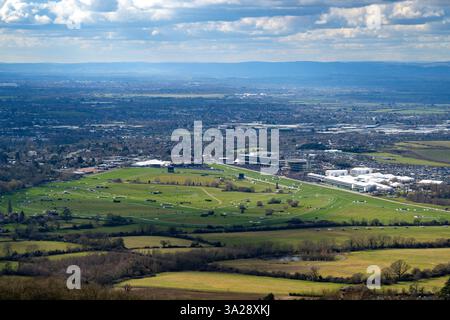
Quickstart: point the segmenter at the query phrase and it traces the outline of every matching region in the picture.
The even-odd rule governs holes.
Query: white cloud
[[[7,0],[0,6],[0,21],[7,23],[14,23],[29,22],[39,24],[46,24],[51,22],[64,25],[71,29],[76,29],[80,28],[82,24],[88,23],[93,24],[107,21],[114,22],[128,22],[151,21],[170,20],[175,16],[178,9],[191,8],[189,9],[218,5],[236,5],[241,2],[238,0],[194,0],[190,1],[176,0],[52,0],[45,2],[33,2],[21,0]]]
[[[24,32],[20,31],[15,31],[0,29],[0,47],[5,48],[18,48],[22,49],[27,48],[32,48],[40,45],[42,43],[34,37],[28,35]]]
[[[424,18],[444,16],[444,12],[442,9],[424,4],[424,0],[422,3],[415,1],[407,1],[394,4],[392,10],[390,17],[395,18],[405,19]]]
[[[31,4],[21,0],[7,0],[3,2],[0,8],[0,20],[7,23],[24,22],[33,22],[34,14],[38,12],[39,8],[37,4]]]
[[[389,25],[385,26],[380,30],[360,27],[328,28],[310,30],[279,38],[281,42],[301,42],[316,41],[329,40],[343,44],[348,44],[348,39],[354,39],[362,44],[366,44],[373,39],[385,39],[385,41],[390,41],[399,42],[398,38],[403,40],[407,39],[420,37],[426,32],[430,30],[430,25],[425,23],[424,24],[408,25]]]
[[[392,24],[394,20],[403,19],[413,19],[439,17],[443,16],[445,13],[443,9],[427,3],[424,1],[420,1],[406,1],[390,4],[375,4],[359,7],[349,8],[331,7],[327,13],[322,14],[316,22],[319,25],[325,25],[343,22],[345,26],[354,27],[365,27],[375,29],[383,25]]]
[[[334,40],[354,38],[364,33],[367,34],[367,31],[359,28],[326,28],[320,29],[311,30],[284,37],[279,40],[282,42],[295,42],[327,40]]]
[[[37,14],[34,16],[34,20],[35,20],[37,24],[47,24],[52,23],[52,19],[46,15],[41,15]]]
[[[127,1],[127,3],[132,3],[131,6],[142,9],[163,8],[169,9],[186,8],[195,8],[207,6],[227,4],[240,4],[240,0],[178,0],[133,0],[131,1]]]
[[[181,31],[191,34],[197,34],[203,32],[238,33],[252,35],[277,35],[286,33],[292,30],[297,22],[299,21],[299,18],[295,16],[274,16],[272,17],[246,17],[233,21],[213,21],[189,23],[182,23],[175,25],[175,29]]]
[[[0,29],[6,25],[0,45],[0,58],[9,57],[14,60],[26,56],[32,60],[40,49],[44,58],[67,54],[68,58],[85,59],[84,55],[104,59],[139,58],[132,53],[142,53],[144,59],[175,60],[191,59],[198,60],[238,60],[243,57],[254,60],[266,57],[276,60],[283,55],[299,59],[309,57],[296,54],[309,54],[311,58],[332,56],[339,52],[344,59],[363,57],[378,59],[382,50],[390,60],[390,54],[407,57],[414,44],[430,57],[448,57],[449,53],[442,49],[449,46],[449,38],[443,39],[449,30],[450,0],[406,0],[402,1],[384,0],[217,0],[0,0]],[[65,30],[66,26],[73,29],[87,26],[80,31]],[[33,50],[19,50],[25,47],[37,48]],[[432,52],[433,47],[442,51]],[[416,53],[415,59],[423,59]]]
[[[321,15],[319,19],[315,22],[321,25],[330,23],[331,22],[335,22],[344,21],[347,26],[354,27],[366,27],[370,28],[377,27],[387,22],[386,17],[384,13],[386,6],[384,5],[374,5],[376,4],[367,6],[354,8],[330,8],[329,12]]]
[[[91,1],[85,0],[60,0],[62,1],[54,2],[52,1],[48,3],[48,8],[51,13],[55,15],[54,22],[56,24],[62,24],[66,25],[70,29],[80,29],[81,23],[94,22],[92,14],[90,10]]]

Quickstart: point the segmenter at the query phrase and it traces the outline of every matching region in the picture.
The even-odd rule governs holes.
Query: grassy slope
[[[311,210],[297,216],[306,220],[324,219],[332,221],[348,221],[352,219],[358,220],[365,219],[369,220],[377,218],[385,222],[404,221],[411,221],[418,216],[424,221],[434,219],[440,220],[450,218],[450,213],[441,208],[434,208],[426,205],[403,203],[393,200],[374,197],[369,195],[340,189],[335,187],[304,182],[287,178],[262,175],[257,172],[240,168],[220,165],[219,168],[222,168],[228,172],[244,172],[248,178],[260,182],[269,183],[273,186],[277,182],[282,186],[294,188],[296,197],[292,198],[299,200],[303,209],[307,208]],[[310,203],[313,199],[318,201],[315,203],[317,207],[311,207]]]

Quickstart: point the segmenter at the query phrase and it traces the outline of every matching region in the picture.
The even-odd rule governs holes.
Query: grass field
[[[44,252],[58,250],[65,250],[79,248],[81,245],[71,243],[52,241],[9,241],[0,243],[0,256],[4,256],[7,252],[9,246],[9,252],[16,252],[20,254],[37,251],[42,251]]]
[[[199,250],[199,248],[194,248],[186,247],[184,248],[162,248],[154,249],[142,248],[134,249],[131,251],[146,254],[157,254],[155,253],[164,254],[174,254],[178,253],[191,252],[195,250]],[[205,250],[205,247],[200,249]],[[208,248],[208,250],[212,249],[214,248]]]
[[[401,164],[406,165],[430,166],[442,167],[445,166],[450,166],[450,165],[442,162],[432,161],[423,159],[419,159],[408,156],[398,154],[391,152],[376,152],[372,153],[365,153],[365,155],[371,156],[377,161],[381,163]]]
[[[28,214],[40,213],[49,209],[62,211],[66,207],[70,208],[75,216],[92,217],[105,215],[111,213],[135,218],[137,223],[150,223],[168,226],[172,225],[189,228],[216,225],[228,226],[237,224],[250,226],[269,225],[280,225],[295,217],[305,220],[320,220],[345,221],[377,218],[385,222],[404,221],[413,221],[415,216],[420,216],[423,220],[440,219],[448,219],[450,214],[441,210],[403,204],[366,196],[342,190],[304,183],[291,179],[266,176],[244,169],[225,166],[216,166],[217,170],[199,170],[177,169],[175,174],[168,174],[165,169],[151,168],[125,168],[85,177],[79,180],[64,182],[56,182],[20,191],[10,196],[1,196],[0,201],[0,209],[5,209],[10,198],[15,210],[23,210]],[[224,191],[224,186],[228,181],[239,187],[254,188],[255,192]],[[289,206],[287,200],[298,200],[300,205],[296,207]],[[247,179],[237,180],[238,172],[245,172]],[[273,197],[281,200],[281,204],[268,204]],[[276,193],[275,185],[277,181],[283,193]],[[274,211],[270,217],[265,214],[268,209]],[[245,211],[241,214],[240,205],[245,206]],[[210,183],[218,183],[217,187],[212,187]],[[263,206],[258,206],[258,201],[262,202]],[[208,210],[214,213],[207,215]]]
[[[221,265],[231,267],[242,270],[254,270],[272,272],[280,271],[288,273],[308,273],[313,266],[319,268],[319,274],[323,276],[350,277],[354,274],[359,273],[366,274],[367,267],[371,265],[377,265],[381,268],[389,267],[394,261],[401,259],[407,262],[413,268],[428,269],[432,269],[437,265],[443,263],[450,263],[450,248],[440,248],[438,249],[396,249],[365,251],[346,253],[338,256],[338,261],[289,261],[285,259],[246,259],[225,261],[218,263]]]
[[[10,270],[16,270],[18,265],[18,262],[14,261],[0,261],[0,271],[2,271],[6,268],[9,267]]]
[[[53,261],[66,259],[73,258],[82,257],[97,254],[106,254],[106,251],[82,251],[84,252],[80,252],[61,254],[53,255],[45,257],[46,259],[53,260]],[[36,258],[39,259],[41,258]]]
[[[124,241],[126,248],[130,249],[149,248],[158,247],[162,247],[162,241],[166,242],[170,246],[175,246],[186,247],[190,246],[192,242],[188,240],[171,237],[149,236],[129,236],[125,237],[122,237]]]
[[[446,277],[440,277],[428,279],[421,280],[416,282],[420,288],[424,288],[426,292],[437,293],[442,289],[446,282],[449,278],[449,276],[444,276]],[[408,292],[409,288],[413,284],[409,282],[401,282],[399,283],[394,285],[386,286],[382,287],[382,290],[391,290],[404,291]]]
[[[404,106],[402,107],[377,109],[370,112],[379,113],[395,113],[405,115],[415,115],[436,114],[443,114],[448,112],[448,106],[432,107],[423,108],[423,106]]]
[[[253,276],[249,275],[233,274],[210,272],[170,272],[159,274],[154,277],[130,280],[120,283],[119,286],[123,286],[127,284],[133,287],[146,287],[165,288],[184,289],[208,292],[235,292],[244,293],[267,294],[271,293],[278,295],[286,296],[290,293],[297,293],[315,296],[320,295],[325,291],[333,291],[338,289],[343,285],[331,283],[325,283],[277,278]]]
[[[450,228],[444,227],[373,227],[369,229],[363,228],[342,228],[301,229],[249,232],[221,233],[212,233],[199,235],[208,241],[219,241],[227,245],[233,245],[245,243],[261,243],[269,241],[281,244],[290,244],[295,246],[306,240],[315,241],[319,241],[323,240],[334,241],[338,244],[342,244],[347,240],[353,237],[370,236],[385,236],[409,238],[413,238],[421,242],[427,242],[442,238],[450,239]]]
[[[446,166],[450,166],[450,141],[412,141],[408,142],[404,142],[398,143],[391,147],[387,148],[381,152],[371,153],[365,155],[373,156],[376,161],[387,163],[393,163],[409,165],[440,166],[438,167]]]

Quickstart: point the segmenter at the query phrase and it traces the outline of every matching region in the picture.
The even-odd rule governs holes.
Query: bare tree
[[[309,280],[315,281],[320,278],[319,267],[315,266],[312,266],[310,269],[308,276],[311,279]]]
[[[403,260],[398,260],[391,264],[390,268],[392,272],[395,276],[397,280],[399,280],[403,278],[403,277],[407,272],[410,268],[410,266]]]

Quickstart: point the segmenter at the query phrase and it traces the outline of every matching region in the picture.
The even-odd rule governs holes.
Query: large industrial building
[[[354,168],[349,171],[347,170],[326,170],[325,175],[321,175],[312,173],[308,174],[308,177],[323,182],[336,186],[362,192],[371,192],[375,191],[386,192],[391,192],[396,188],[402,187],[406,184],[412,183],[415,179],[405,176],[399,176],[377,172],[370,168]]]
[[[163,161],[156,159],[150,159],[152,160],[147,160],[135,162],[132,166],[137,167],[166,167],[170,165],[172,163],[169,161]]]

